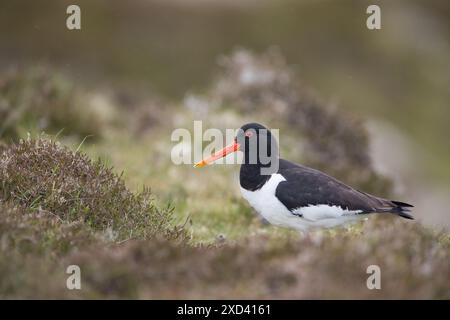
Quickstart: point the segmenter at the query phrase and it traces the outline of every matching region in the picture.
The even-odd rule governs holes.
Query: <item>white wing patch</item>
[[[335,205],[332,206],[324,204],[318,205],[311,205],[304,207],[297,208],[292,211],[294,214],[303,216],[303,218],[312,221],[317,221],[325,219],[334,219],[349,216],[353,216],[357,214],[362,212],[362,210],[347,210]]]
[[[292,213],[283,205],[275,195],[276,189],[279,183],[287,180],[280,174],[272,174],[269,180],[265,183],[261,189],[254,191],[247,190],[241,187],[241,192],[243,196],[258,213],[271,223],[277,225],[285,224],[285,221],[292,217],[293,217]]]

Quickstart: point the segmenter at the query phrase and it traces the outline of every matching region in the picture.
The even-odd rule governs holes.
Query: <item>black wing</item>
[[[413,218],[407,212],[407,207],[412,205],[404,203],[395,202],[373,196],[369,194],[356,190],[334,178],[317,170],[295,164],[284,160],[280,160],[280,167],[278,173],[284,176],[286,180],[279,183],[276,192],[277,198],[291,211],[298,208],[323,204],[333,206],[338,206],[346,210],[359,210],[363,213],[384,212],[390,212],[398,214],[407,218]]]

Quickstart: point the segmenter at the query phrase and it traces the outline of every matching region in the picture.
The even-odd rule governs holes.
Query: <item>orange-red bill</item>
[[[202,167],[206,165],[210,164],[219,159],[222,158],[231,153],[238,151],[240,147],[240,144],[235,141],[235,142],[218,151],[209,157],[200,161],[195,164],[194,163],[194,167]]]

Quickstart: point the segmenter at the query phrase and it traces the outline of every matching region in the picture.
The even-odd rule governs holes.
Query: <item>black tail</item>
[[[413,205],[406,203],[398,201],[390,201],[393,205],[393,206],[389,212],[400,216],[404,218],[414,220],[414,218],[413,216],[409,214],[410,210],[411,207],[415,207]]]

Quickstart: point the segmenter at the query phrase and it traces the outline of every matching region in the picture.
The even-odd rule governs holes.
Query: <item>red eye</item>
[[[250,137],[254,134],[250,131],[246,131],[245,134],[246,137]]]

